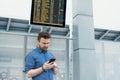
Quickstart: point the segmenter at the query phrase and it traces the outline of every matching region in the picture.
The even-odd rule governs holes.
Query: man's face
[[[41,38],[38,42],[39,47],[43,50],[47,50],[50,43],[50,39]]]

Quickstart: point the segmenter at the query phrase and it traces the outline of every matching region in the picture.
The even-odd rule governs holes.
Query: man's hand
[[[53,66],[54,69],[55,67],[56,69],[57,65],[54,61]]]
[[[56,67],[56,66],[54,62],[48,63],[50,62],[45,62],[43,66],[44,69],[47,70],[45,69],[50,69]]]
[[[53,71],[55,75],[58,73],[57,64],[55,63],[53,63],[54,67],[53,66]]]

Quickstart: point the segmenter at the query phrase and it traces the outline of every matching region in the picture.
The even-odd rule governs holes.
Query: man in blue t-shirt
[[[57,65],[54,61],[49,63],[49,60],[52,58],[54,58],[53,54],[51,53],[47,50],[50,43],[50,39],[51,37],[49,33],[47,32],[40,32],[38,35],[37,40],[37,44],[38,44],[35,49],[34,49],[30,52],[28,54],[25,58],[25,67],[24,72],[25,72],[27,77],[30,78],[32,78],[32,80],[53,80],[53,74],[57,74],[58,70],[57,69]]]

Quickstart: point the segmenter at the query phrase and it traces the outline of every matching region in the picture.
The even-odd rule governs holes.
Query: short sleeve
[[[35,66],[35,62],[33,57],[32,54],[28,54],[25,58],[25,66],[23,72],[25,72],[25,73],[31,69],[32,69],[36,68],[33,66]]]

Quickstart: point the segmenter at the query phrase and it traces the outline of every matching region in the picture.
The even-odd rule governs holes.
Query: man
[[[32,80],[53,80],[53,74],[57,74],[57,64],[54,62],[50,62],[49,64],[49,60],[52,58],[54,58],[53,54],[51,53],[47,50],[50,43],[50,39],[51,37],[49,33],[47,32],[40,32],[38,35],[37,40],[37,44],[38,44],[35,49],[32,50],[25,58],[25,67],[24,72],[26,72],[26,76],[29,78],[32,78]]]

